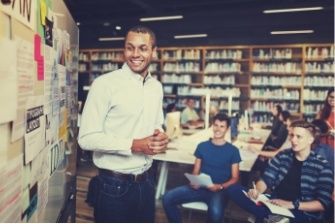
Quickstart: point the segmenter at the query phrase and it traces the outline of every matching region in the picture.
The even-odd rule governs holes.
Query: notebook
[[[259,195],[257,199],[253,199],[248,196],[247,193],[248,192],[243,191],[243,193],[247,196],[253,201],[257,204],[260,203],[268,207],[270,211],[274,214],[277,214],[289,217],[294,218],[294,216],[292,212],[288,209],[280,206],[278,205],[273,204],[270,202],[268,201],[270,200],[266,195],[262,194]]]

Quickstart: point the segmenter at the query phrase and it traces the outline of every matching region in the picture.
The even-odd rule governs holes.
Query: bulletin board
[[[0,1],[0,8],[0,160],[0,222],[58,222],[65,205],[71,194],[76,195],[69,186],[75,184],[76,166],[77,109],[78,57],[79,30],[62,0],[42,0],[32,1],[22,0],[20,1]]]

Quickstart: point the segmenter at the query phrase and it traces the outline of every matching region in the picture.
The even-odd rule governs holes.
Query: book
[[[190,173],[185,173],[186,178],[189,180],[192,185],[195,185],[205,187],[212,185],[213,185],[213,183],[211,177],[209,175],[202,173],[198,175],[188,174]]]
[[[288,217],[294,218],[294,216],[292,212],[288,209],[274,204],[269,201],[270,199],[264,194],[259,194],[258,198],[256,199],[250,198],[247,193],[248,192],[243,191],[244,194],[251,200],[257,204],[261,203],[262,204],[269,208],[269,209],[273,214],[277,214]]]

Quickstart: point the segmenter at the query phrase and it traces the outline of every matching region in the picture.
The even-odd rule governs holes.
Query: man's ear
[[[158,47],[154,47],[153,50],[152,58],[154,59],[158,59],[157,48]]]

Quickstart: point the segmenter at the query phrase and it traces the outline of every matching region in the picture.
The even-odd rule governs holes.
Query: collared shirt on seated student
[[[128,31],[125,41],[124,54],[125,62],[121,69],[102,75],[94,81],[89,92],[82,116],[78,142],[83,149],[94,151],[93,162],[99,169],[100,173],[91,184],[88,196],[89,201],[94,207],[95,222],[154,222],[155,205],[154,196],[154,184],[149,172],[152,162],[151,155],[165,152],[168,141],[166,134],[162,131],[163,117],[162,105],[163,95],[161,83],[152,77],[148,69],[151,61],[156,53],[156,36],[148,27],[137,26]],[[139,174],[141,178],[137,178]]]
[[[223,218],[225,202],[224,199],[225,189],[239,180],[239,163],[241,160],[239,150],[231,144],[225,141],[225,136],[230,124],[230,120],[228,116],[224,114],[217,114],[213,119],[213,138],[198,145],[194,154],[196,158],[193,170],[193,175],[199,175],[200,173],[204,173],[210,176],[214,184],[210,186],[203,187],[188,185],[181,186],[171,190],[164,195],[163,200],[163,205],[169,222],[181,222],[181,214],[178,208],[178,205],[189,202],[195,202],[199,201],[204,202],[208,205],[208,222],[222,222]]]
[[[240,185],[234,185],[227,189],[230,198],[241,207],[250,212],[256,216],[256,222],[262,222],[266,217],[270,215],[270,211],[264,206],[258,206],[249,198],[257,198],[259,193],[263,193],[269,189],[272,191],[271,202],[291,210],[295,217],[290,219],[290,222],[318,222],[322,221],[325,212],[332,202],[332,194],[334,186],[334,181],[333,172],[327,160],[315,153],[312,149],[312,143],[316,140],[317,132],[317,128],[313,125],[305,121],[296,121],[291,124],[293,131],[291,140],[292,144],[292,148],[280,152],[270,161],[262,177],[256,184],[256,189],[250,189],[247,196],[241,191],[246,189]]]

